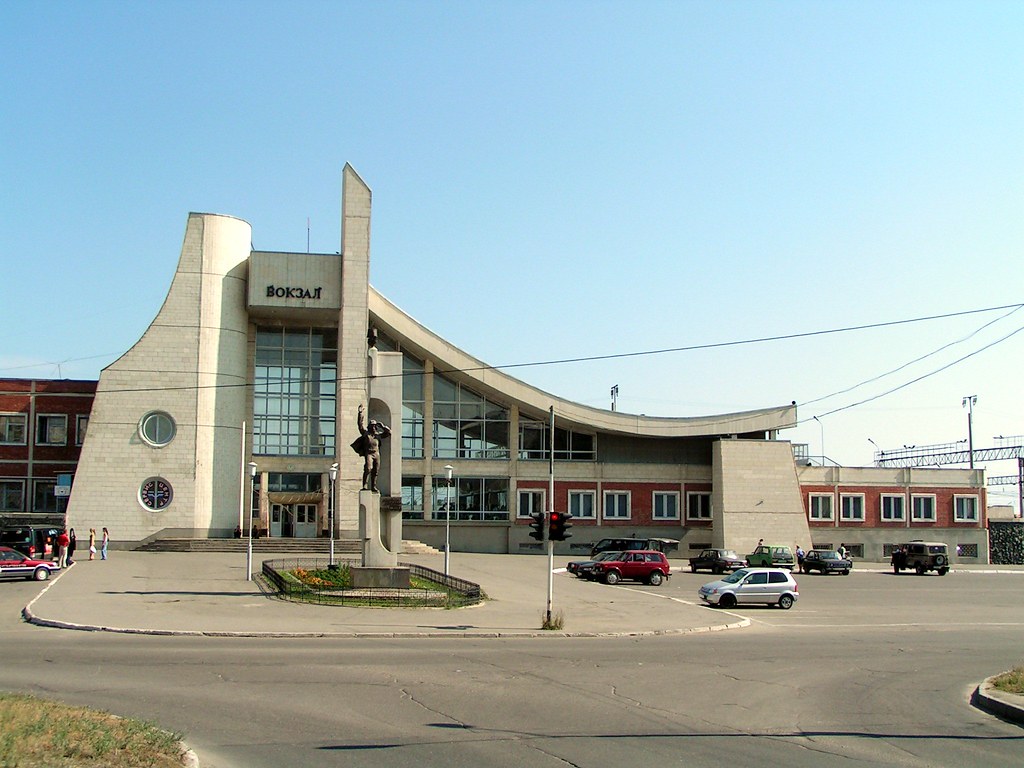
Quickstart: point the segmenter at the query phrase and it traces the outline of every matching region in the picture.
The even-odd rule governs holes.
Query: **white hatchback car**
[[[703,585],[698,592],[699,597],[709,604],[729,609],[739,604],[776,604],[785,609],[789,609],[799,596],[797,583],[789,571],[779,568],[748,568],[737,570],[725,578]]]

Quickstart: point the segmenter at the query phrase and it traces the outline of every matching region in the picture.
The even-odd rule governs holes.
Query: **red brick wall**
[[[595,518],[574,519],[573,526],[595,526],[600,516],[602,526],[611,527],[661,526],[668,527],[678,527],[683,524],[696,527],[710,527],[711,521],[686,521],[686,492],[711,492],[711,483],[686,484],[682,489],[678,483],[653,482],[628,482],[604,481],[600,485],[595,481],[555,481],[554,511],[567,512],[569,491],[595,491]],[[603,492],[630,492],[630,519],[602,519]],[[679,493],[679,519],[653,520],[653,494],[660,491]],[[537,480],[522,480],[517,483],[518,490],[539,490],[548,491],[550,482]],[[531,520],[517,516],[516,523],[528,525]]]
[[[985,527],[987,498],[985,489],[966,487],[962,488],[913,486],[909,490],[903,486],[888,487],[843,485],[837,489],[833,486],[803,485],[801,491],[805,512],[812,528],[838,527],[843,528],[906,528],[919,529],[955,527],[979,527],[978,523],[954,522],[955,511],[954,496],[977,496],[980,527]],[[919,522],[912,519],[912,497],[916,495],[933,495],[935,499],[935,522]],[[833,496],[833,521],[810,520],[810,494],[825,494]],[[882,521],[881,516],[881,499],[882,495],[901,495],[905,497],[904,508],[905,519],[901,521]],[[841,520],[841,496],[862,494],[864,498],[864,522]]]

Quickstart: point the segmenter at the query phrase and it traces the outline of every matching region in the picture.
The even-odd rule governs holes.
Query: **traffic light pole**
[[[548,552],[548,565],[547,572],[548,576],[546,613],[547,625],[551,627],[553,596],[553,555],[554,543],[551,537],[551,514],[554,510],[554,468],[555,430],[554,407],[553,404],[550,408],[549,443],[549,474],[548,513],[546,517],[546,529]]]

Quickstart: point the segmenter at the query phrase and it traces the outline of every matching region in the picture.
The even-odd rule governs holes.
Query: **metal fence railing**
[[[328,570],[328,558],[289,558],[263,561],[261,572],[266,581],[281,597],[295,601],[355,607],[462,607],[480,602],[484,597],[479,585],[417,564],[399,563],[399,567],[408,568],[417,585],[406,589],[367,587],[354,588],[325,583],[311,583],[319,580],[301,578],[296,571],[315,572]],[[335,558],[335,563],[342,569],[357,567],[361,564],[359,560]]]

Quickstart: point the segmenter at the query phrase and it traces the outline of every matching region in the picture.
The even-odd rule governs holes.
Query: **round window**
[[[139,500],[147,509],[158,511],[164,509],[169,505],[173,497],[173,492],[171,486],[165,479],[158,477],[151,477],[142,483],[139,492]]]
[[[145,415],[139,423],[139,432],[143,440],[152,446],[159,447],[165,446],[173,440],[176,430],[175,422],[169,414],[161,411],[153,411]]]

